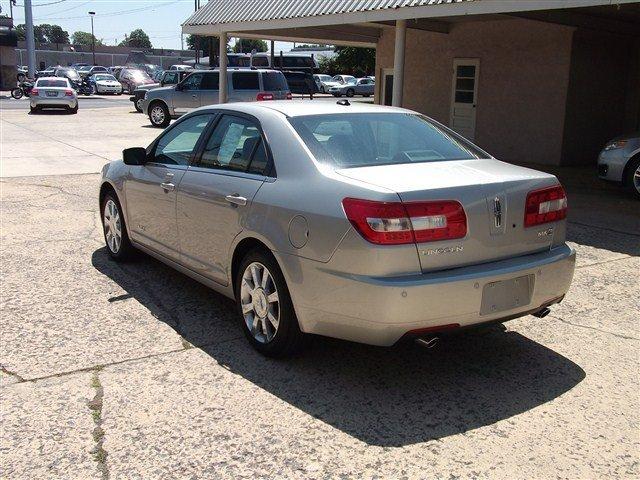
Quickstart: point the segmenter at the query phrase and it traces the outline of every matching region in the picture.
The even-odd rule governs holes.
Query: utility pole
[[[32,7],[31,0],[24,0],[25,14],[26,39],[27,53],[28,77],[31,78],[35,78],[36,65],[34,32],[33,23]]]
[[[91,11],[87,12],[89,13],[91,20],[91,25],[92,45],[92,59],[94,67],[96,65],[95,54],[95,46],[94,25],[94,18],[95,12]]]

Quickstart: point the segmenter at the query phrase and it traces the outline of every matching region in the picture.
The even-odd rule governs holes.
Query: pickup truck
[[[159,83],[147,84],[136,87],[130,99],[133,103],[137,112],[142,113],[142,107],[141,103],[148,91],[157,88],[177,84],[188,75],[192,71],[167,70],[161,75]]]

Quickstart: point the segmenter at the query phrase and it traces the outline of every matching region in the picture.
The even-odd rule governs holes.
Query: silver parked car
[[[313,76],[317,87],[319,92],[324,93],[329,93],[329,88],[340,85],[340,83],[333,81],[333,79],[330,75],[322,74],[314,74]]]
[[[193,72],[175,86],[160,88],[149,91],[141,103],[141,107],[154,126],[165,128],[172,118],[176,118],[195,108],[218,103],[219,87],[219,70],[204,70]],[[268,69],[239,69],[228,70],[227,75],[228,101],[233,102],[291,99],[291,93],[285,77],[282,72]]]
[[[431,119],[409,110],[381,106],[316,103],[310,111],[308,102],[257,102],[208,106],[189,113],[167,129],[148,147],[125,149],[122,160],[109,163],[103,168],[99,199],[107,251],[116,260],[126,259],[136,247],[238,302],[238,320],[252,346],[267,355],[284,356],[300,348],[311,333],[389,347],[404,337],[428,338],[465,327],[503,321],[530,314],[542,317],[567,294],[574,271],[575,251],[565,243],[567,199],[555,176],[498,161],[454,132]]]
[[[636,198],[640,199],[640,132],[618,137],[608,142],[600,153],[598,159],[598,174],[601,179],[622,183]]]
[[[49,108],[63,108],[74,114],[78,112],[78,98],[67,77],[42,77],[37,80],[30,94],[30,111],[33,113],[42,109]]]
[[[368,77],[356,79],[354,78],[348,80],[343,84],[334,86],[329,89],[329,93],[337,97],[344,95],[348,97],[352,97],[355,95],[360,95],[367,97],[374,95],[375,81]]]

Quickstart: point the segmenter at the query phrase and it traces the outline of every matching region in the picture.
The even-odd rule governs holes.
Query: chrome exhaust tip
[[[542,318],[546,317],[550,312],[550,309],[547,307],[545,307],[534,313],[533,314],[535,317]]]
[[[439,341],[439,337],[432,337],[427,339],[421,338],[416,338],[414,342],[421,346],[427,348],[434,348],[437,344]]]

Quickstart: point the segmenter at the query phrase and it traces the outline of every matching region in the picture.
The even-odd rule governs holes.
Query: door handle
[[[225,198],[229,203],[242,206],[246,205],[247,201],[248,200],[244,197],[240,196],[237,194],[234,194],[230,195],[226,195]]]
[[[175,185],[173,183],[169,182],[164,182],[159,185],[167,192],[172,191],[175,189]]]

